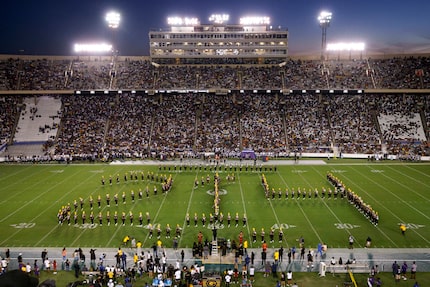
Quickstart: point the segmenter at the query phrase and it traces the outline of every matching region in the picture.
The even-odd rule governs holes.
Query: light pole
[[[112,30],[113,38],[113,49],[115,55],[117,51],[116,39],[115,34],[116,29],[120,26],[119,25],[121,17],[119,13],[114,11],[112,11],[107,13],[105,19],[108,24],[108,27]]]
[[[321,56],[322,61],[325,57],[326,41],[327,29],[330,25],[331,18],[332,18],[332,12],[322,11],[318,17],[318,19],[320,26],[322,30],[322,36],[321,55]]]

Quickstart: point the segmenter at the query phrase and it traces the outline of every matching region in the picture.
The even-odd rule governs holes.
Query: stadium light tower
[[[112,11],[107,13],[105,19],[108,24],[108,27],[112,30],[113,38],[113,50],[116,51],[117,51],[116,39],[115,34],[116,31],[119,26],[121,17],[119,13],[114,11]]]
[[[324,57],[326,46],[326,41],[327,29],[330,25],[331,20],[332,18],[332,14],[331,12],[323,11],[319,14],[318,19],[319,23],[322,30],[322,38],[321,55],[321,59],[324,59]]]

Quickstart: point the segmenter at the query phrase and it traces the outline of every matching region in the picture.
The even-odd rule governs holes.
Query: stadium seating
[[[44,151],[48,159],[73,154],[75,159],[83,158],[104,159],[190,156],[197,157],[205,153],[217,153],[229,157],[239,157],[241,149],[253,149],[258,155],[287,156],[293,153],[342,156],[387,154],[406,159],[414,159],[430,155],[428,140],[430,117],[430,96],[426,94],[385,93],[337,94],[310,93],[290,94],[260,92],[265,90],[354,89],[426,89],[430,87],[429,74],[416,71],[427,71],[430,66],[430,58],[420,57],[348,60],[289,60],[283,65],[155,65],[146,58],[139,59],[91,57],[79,59],[1,59],[0,89],[6,93],[24,91],[108,90],[153,89],[153,94],[128,92],[81,96],[72,92],[47,97],[37,95],[26,98],[15,96],[2,96],[2,116],[1,150],[5,151],[9,142],[36,141],[45,142]],[[204,89],[232,91],[219,94],[183,91]],[[34,111],[33,101],[37,102],[37,115]],[[182,90],[165,93],[164,90]]]

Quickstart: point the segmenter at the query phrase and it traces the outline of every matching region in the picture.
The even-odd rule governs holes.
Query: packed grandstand
[[[429,133],[430,119],[430,57],[422,56],[368,58],[312,60],[291,58],[281,64],[200,64],[158,65],[146,57],[63,57],[1,56],[0,61],[0,119],[1,123],[0,156],[3,160],[44,160],[85,159],[98,160],[197,157],[212,154],[233,158],[239,157],[242,150],[251,149],[261,156],[286,157],[299,154],[303,156],[384,158],[418,160],[430,157]]]

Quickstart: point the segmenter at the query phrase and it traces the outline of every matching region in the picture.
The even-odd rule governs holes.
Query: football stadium
[[[150,56],[121,56],[113,45],[77,45],[74,56],[0,55],[0,133],[0,245],[1,265],[0,286],[18,286],[21,279],[25,286],[80,286],[321,286],[413,286],[416,279],[423,287],[430,283],[430,143],[430,56],[421,54],[395,55],[367,55],[361,43],[329,44],[325,38],[332,14],[324,13],[319,18],[322,35],[321,54],[300,57],[288,55],[289,30],[270,26],[269,17],[245,17],[233,24],[224,23],[228,15],[212,15],[206,24],[197,19],[170,17],[168,28],[148,31]],[[118,15],[110,15],[110,27],[115,28]]]

